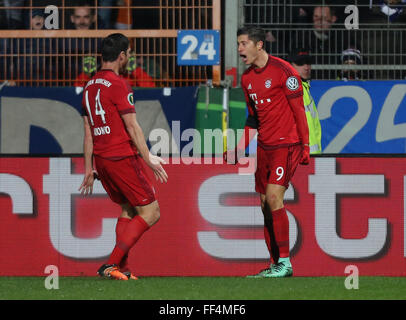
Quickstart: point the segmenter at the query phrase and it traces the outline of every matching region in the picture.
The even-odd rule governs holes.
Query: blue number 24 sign
[[[220,65],[220,34],[218,30],[179,30],[177,38],[177,65]]]

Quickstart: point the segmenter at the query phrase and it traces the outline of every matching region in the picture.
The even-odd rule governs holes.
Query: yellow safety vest
[[[321,141],[321,127],[320,123],[317,109],[314,101],[310,93],[310,84],[308,81],[302,80],[303,92],[303,98],[306,116],[309,129],[309,138],[310,154],[319,154],[322,152]]]

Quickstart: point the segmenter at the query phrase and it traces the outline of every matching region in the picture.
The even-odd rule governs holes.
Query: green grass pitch
[[[280,279],[249,279],[241,277],[146,277],[139,280],[120,281],[93,277],[60,277],[58,283],[59,289],[45,289],[45,277],[0,277],[0,300],[406,300],[406,277],[359,277],[358,289],[346,289],[344,282],[346,277],[296,277]]]

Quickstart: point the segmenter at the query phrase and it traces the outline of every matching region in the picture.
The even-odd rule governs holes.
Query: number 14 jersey
[[[121,158],[137,154],[136,148],[132,142],[121,116],[128,113],[135,113],[135,108],[133,95],[133,91],[127,82],[112,70],[99,70],[87,84],[83,93],[82,104],[83,115],[88,117],[93,139],[93,153],[104,158]]]

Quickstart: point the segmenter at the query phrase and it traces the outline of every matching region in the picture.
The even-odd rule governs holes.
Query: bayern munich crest
[[[266,88],[270,88],[271,86],[272,80],[266,80],[265,82],[265,86]]]
[[[292,76],[288,78],[286,82],[286,85],[288,89],[293,91],[298,89],[299,87],[299,83],[298,79],[294,76]]]

